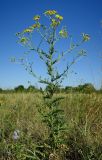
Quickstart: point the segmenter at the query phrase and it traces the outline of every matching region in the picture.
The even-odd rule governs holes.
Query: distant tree
[[[92,84],[90,83],[86,83],[83,85],[78,85],[77,87],[67,86],[66,86],[64,90],[66,93],[75,92],[89,93],[95,92],[96,90]]]
[[[76,87],[76,91],[79,92],[83,92],[84,87],[83,86],[85,85],[79,85]]]
[[[31,85],[27,88],[27,89],[28,92],[32,92],[37,90],[37,88],[35,86]]]
[[[0,93],[3,91],[1,87],[0,89]]]
[[[91,93],[96,91],[94,87],[91,83],[87,83],[83,85],[83,92],[87,93]]]
[[[13,89],[17,92],[21,92],[25,91],[25,89],[23,85],[20,85],[16,87]]]
[[[64,90],[65,90],[66,93],[72,92],[74,88],[71,86],[66,86]]]

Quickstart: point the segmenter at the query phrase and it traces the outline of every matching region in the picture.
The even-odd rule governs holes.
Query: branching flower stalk
[[[81,57],[85,55],[85,51],[84,50],[80,50],[80,51],[66,67],[61,74],[59,70],[56,70],[57,63],[61,61],[63,57],[77,48],[83,43],[89,40],[90,36],[87,34],[82,33],[82,38],[80,42],[77,44],[72,43],[72,39],[69,48],[61,53],[60,52],[56,52],[56,44],[62,39],[70,39],[70,37],[66,27],[62,27],[62,29],[58,32],[59,27],[61,24],[62,19],[63,21],[63,17],[56,12],[58,11],[53,10],[49,10],[43,13],[48,18],[49,22],[49,26],[48,26],[41,24],[39,15],[34,16],[34,19],[35,23],[31,26],[27,28],[22,32],[20,32],[16,34],[18,38],[18,42],[27,48],[30,52],[34,52],[38,54],[40,59],[43,61],[46,66],[48,77],[43,78],[39,76],[34,71],[32,67],[32,62],[26,63],[25,59],[20,60],[20,62],[25,68],[28,72],[38,79],[39,82],[45,84],[46,86],[46,91],[44,91],[44,96],[43,94],[44,102],[43,107],[40,109],[43,120],[46,124],[48,128],[49,138],[48,136],[49,141],[49,145],[50,147],[51,153],[54,153],[57,148],[61,145],[64,144],[63,133],[66,129],[66,124],[64,120],[64,112],[63,110],[59,105],[60,100],[64,97],[55,97],[55,95],[57,88],[59,88],[69,70],[72,65],[76,63],[77,60]],[[41,37],[41,39],[37,47],[34,45],[32,37],[35,32],[37,32]],[[47,42],[46,43],[48,47],[48,52],[46,52],[43,48],[43,42]],[[44,113],[44,111],[46,107],[46,111]],[[57,55],[57,59],[56,57],[55,55]],[[28,53],[27,56],[29,55]]]

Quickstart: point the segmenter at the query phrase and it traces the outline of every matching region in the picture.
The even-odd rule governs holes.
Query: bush
[[[17,92],[21,92],[25,91],[25,89],[23,85],[20,85],[16,87],[13,89]]]

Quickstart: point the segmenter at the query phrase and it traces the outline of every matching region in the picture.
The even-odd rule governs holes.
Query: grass
[[[39,115],[38,109],[42,104],[42,95],[39,93],[32,94],[32,93],[10,93],[8,94],[0,94],[0,160],[21,160],[25,159],[28,160],[34,159],[35,150],[37,144],[41,145],[44,144],[48,136],[48,131],[44,123],[42,123],[40,113]],[[65,136],[67,149],[64,157],[61,156],[61,152],[63,148],[60,150],[59,157],[54,159],[65,160],[102,160],[102,94],[95,94],[97,93],[89,94],[81,94],[75,93],[65,94],[63,93],[64,98],[59,105],[64,109],[65,113],[65,119],[67,123],[67,128],[68,128],[67,132]],[[20,137],[17,141],[13,139],[13,135],[16,130],[20,130]],[[59,97],[60,95],[54,95]]]

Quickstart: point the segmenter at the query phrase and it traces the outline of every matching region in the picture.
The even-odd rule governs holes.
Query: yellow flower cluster
[[[20,42],[25,44],[27,42],[27,38],[26,37],[22,37],[20,40]]]
[[[49,10],[45,12],[44,13],[44,14],[50,16],[54,16],[50,18],[52,19],[50,19],[51,21],[51,26],[53,27],[57,27],[63,19],[64,18],[60,15],[56,13],[58,12],[54,10]]]
[[[31,33],[32,31],[32,29],[28,28],[23,31],[25,33]]]
[[[89,41],[90,40],[90,36],[88,34],[84,34],[83,32],[82,37],[83,37],[83,41]]]
[[[38,15],[34,16],[33,20],[34,19],[36,21],[37,21],[41,18],[39,17],[41,16]]]
[[[36,23],[33,25],[32,26],[33,29],[38,28],[40,28],[41,24],[40,26],[40,23]]]
[[[55,10],[48,10],[44,12],[45,15],[50,16],[52,16],[50,18],[51,22],[51,26],[54,27],[58,26],[63,19],[64,18],[60,15],[56,13],[58,12]],[[39,21],[40,17],[39,15],[35,15],[33,19],[38,22],[32,26],[34,28],[32,29],[39,28],[40,28],[41,25],[40,24],[38,21]],[[31,30],[27,30],[24,32],[29,32],[30,34]],[[52,17],[53,16],[55,17]]]
[[[54,19],[51,19],[51,23],[52,21],[51,26],[54,27],[55,27],[59,25],[60,23],[61,22]]]
[[[23,31],[23,33],[32,33],[35,28],[40,28],[41,24],[40,26],[40,23],[36,23],[34,24],[28,28]]]
[[[58,14],[57,13],[55,17],[59,20],[63,20],[63,17]]]
[[[44,14],[48,16],[52,16],[50,17],[51,23],[50,25],[54,28],[58,26],[61,22],[63,19],[64,18],[60,15],[56,13],[58,12],[54,10],[47,10],[49,11],[45,11]],[[29,33],[33,32],[34,29],[42,27],[41,26],[41,24],[39,22],[40,16],[39,15],[35,15],[33,19],[37,22],[31,26],[23,31],[23,33]],[[66,34],[64,30],[63,33],[61,33],[59,34],[64,36],[62,37],[66,37],[65,33],[66,35],[67,33]]]
[[[44,13],[44,14],[52,16],[50,15],[54,15],[58,12],[54,10],[49,10],[45,12]]]
[[[62,29],[59,33],[61,37],[66,38],[68,37],[68,32],[64,29]]]

